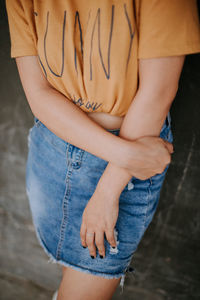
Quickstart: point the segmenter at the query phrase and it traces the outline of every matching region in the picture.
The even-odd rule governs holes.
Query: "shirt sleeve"
[[[12,58],[20,56],[37,55],[36,38],[34,23],[34,16],[33,5],[31,0],[6,0],[6,8],[8,19],[10,38],[11,45],[10,54]]]
[[[200,52],[200,29],[197,0],[141,0],[139,12],[139,41],[138,58],[150,58],[166,56],[190,54]]]

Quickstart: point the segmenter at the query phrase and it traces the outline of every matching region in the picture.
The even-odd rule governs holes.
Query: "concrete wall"
[[[133,261],[133,265],[137,270],[137,277],[127,276],[125,283],[124,295],[119,297],[119,289],[113,299],[155,300],[170,299],[177,300],[200,299],[200,293],[199,281],[200,251],[200,141],[200,54],[187,56],[181,77],[179,89],[171,109],[173,135],[175,152],[164,183],[157,212],[140,245]],[[25,191],[25,167],[27,152],[27,138],[28,130],[33,124],[33,116],[29,107],[22,88],[16,66],[15,60],[10,58],[10,44],[6,11],[4,5],[4,1],[0,1],[0,64],[1,68],[0,93],[0,300],[27,299],[50,299],[53,290],[58,286],[62,270],[57,265],[48,263],[48,258],[37,241],[32,223],[27,197]]]

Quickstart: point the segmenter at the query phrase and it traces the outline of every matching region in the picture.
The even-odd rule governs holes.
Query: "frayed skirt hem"
[[[77,266],[62,260],[57,260],[50,251],[49,251],[41,238],[39,233],[37,229],[35,227],[35,232],[40,245],[49,258],[48,263],[52,263],[59,264],[59,265],[69,267],[75,270],[89,274],[98,276],[109,279],[119,278],[121,277],[120,283],[119,284],[121,288],[121,293],[123,293],[123,290],[125,278],[127,272],[132,272],[136,271],[131,266],[130,271],[128,267],[127,267],[125,271],[121,273],[115,274],[102,273],[91,270],[85,269],[79,266]]]

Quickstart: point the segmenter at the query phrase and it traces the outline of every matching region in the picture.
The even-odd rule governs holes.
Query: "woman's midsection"
[[[100,125],[106,129],[116,129],[120,128],[124,117],[116,116],[111,115],[107,113],[97,112],[86,112],[87,115],[93,120]]]

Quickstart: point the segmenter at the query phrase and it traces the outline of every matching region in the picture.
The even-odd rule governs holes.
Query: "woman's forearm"
[[[133,101],[130,106],[121,126],[119,136],[123,137],[123,138],[132,140],[146,136],[153,136],[158,137],[165,119],[178,90],[178,84],[181,72],[184,64],[185,56],[181,55],[181,56],[166,57],[143,59],[139,59],[139,89]],[[109,186],[109,191],[111,198],[113,194],[114,199],[120,196],[121,192],[132,176],[125,170],[109,162],[97,185],[97,190],[108,191],[107,187]]]
[[[138,90],[138,91],[122,123],[120,130],[119,136],[120,136],[129,140],[137,139],[143,136],[159,136],[162,126],[172,103],[172,99],[162,96],[162,101],[160,101],[160,95],[148,95],[147,99],[145,92]],[[126,185],[133,176],[129,173],[128,173],[126,169],[118,167],[110,162],[107,166],[105,170],[98,183],[97,188],[101,191],[106,190],[105,192],[110,194],[110,198],[117,199]],[[109,192],[107,187],[109,186]]]
[[[31,109],[34,115],[46,125],[51,131],[64,140],[107,161],[120,165],[120,163],[124,166],[128,149],[126,141],[119,137],[114,135],[106,130],[97,123],[88,117],[86,113],[84,112],[70,100],[53,88],[49,87],[43,87],[30,92],[26,91],[26,95]]]

